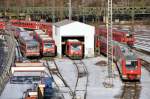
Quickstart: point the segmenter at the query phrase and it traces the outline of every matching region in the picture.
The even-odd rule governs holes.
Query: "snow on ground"
[[[94,64],[101,60],[106,60],[106,58],[102,57],[98,57],[96,58],[83,59],[83,61],[87,67],[87,68],[89,72],[89,79],[88,86],[87,99],[101,99],[99,98],[104,99],[104,98],[107,99],[113,99],[115,95],[118,95],[116,94],[120,93],[120,89],[122,85],[122,81],[121,83],[120,78],[117,70],[115,70],[115,74],[119,76],[116,76],[116,78],[114,78],[114,87],[112,88],[106,88],[103,86],[103,82],[104,82],[107,75],[107,66],[98,66]],[[58,66],[60,71],[64,78],[71,87],[72,88],[74,88],[77,76],[77,74],[76,67],[75,67],[70,59],[57,59],[56,62]]]
[[[84,63],[85,63],[88,69],[89,73],[89,79],[88,86],[87,99],[113,99],[115,95],[116,95],[121,92],[120,91],[120,90],[122,83],[120,80],[120,77],[118,76],[115,77],[117,78],[114,78],[114,83],[113,81],[114,87],[112,88],[106,88],[103,86],[103,82],[105,81],[107,74],[107,66],[98,66],[94,64],[101,60],[106,60],[106,58],[102,57],[96,57],[98,58],[88,59],[84,59]],[[117,70],[115,68],[115,71],[114,71],[117,76],[118,74],[119,75]]]
[[[73,63],[70,59],[65,59],[67,58],[63,59],[56,59],[55,61],[59,69],[59,70],[63,77],[66,81],[67,83],[71,88],[73,90],[75,87],[76,82],[77,78],[77,70]]]
[[[107,66],[104,66],[94,65],[98,62],[102,60],[106,60],[106,58],[101,56],[102,57],[99,57],[83,59],[83,61],[87,67],[89,74],[89,78],[87,90],[87,99],[116,99],[118,95],[118,98],[122,92],[123,83],[122,82],[118,73],[118,71],[115,66],[114,69],[115,77],[113,80],[114,87],[110,88],[105,88],[103,84],[107,77]],[[74,65],[72,60],[65,58],[63,59],[55,59],[56,63],[57,64],[61,74],[67,82],[68,85],[74,90],[75,85],[77,78],[77,71],[75,65]],[[27,89],[31,88],[35,85],[31,84],[10,84],[9,81],[0,97],[0,99],[18,99],[22,98],[23,94]],[[149,99],[150,95],[149,93],[150,87],[150,74],[143,66],[142,70],[141,85],[140,99]],[[61,80],[56,76],[54,76],[54,79],[57,81],[60,88],[60,93],[62,93],[64,95],[65,99],[71,99],[71,97],[69,93],[68,95],[69,90],[68,88],[64,86],[62,82],[58,82]]]
[[[140,99],[150,99],[150,93],[149,95],[150,89],[150,74],[143,66],[142,70],[141,83],[141,88],[142,86],[140,97]]]

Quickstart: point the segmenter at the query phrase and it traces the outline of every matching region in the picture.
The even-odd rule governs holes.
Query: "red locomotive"
[[[22,54],[26,57],[39,56],[40,56],[40,52],[39,43],[32,38],[33,37],[27,36],[23,36],[19,38],[20,48]]]
[[[67,40],[66,43],[66,52],[65,52],[67,56],[71,58],[72,59],[82,59],[83,57],[83,45],[81,41],[77,40]]]
[[[114,29],[112,30],[113,36],[113,40],[123,43],[124,43],[130,46],[133,46],[135,42],[135,39],[133,35],[134,33],[131,32],[127,30],[120,30]],[[100,28],[96,30],[96,36],[101,36],[99,35],[104,36],[106,37],[107,35],[107,29],[105,28]]]
[[[141,74],[141,67],[140,58],[139,60],[136,56],[127,45],[119,43],[120,42],[114,41],[113,42],[113,50],[114,62],[115,62],[123,80],[140,80]],[[101,46],[100,48],[100,52],[104,54],[106,54],[107,48],[106,38],[103,36],[101,37],[100,38]]]
[[[39,35],[39,39],[36,39],[39,41],[40,45],[40,52],[42,56],[55,56],[56,54],[56,47],[55,42],[52,38],[47,35]]]

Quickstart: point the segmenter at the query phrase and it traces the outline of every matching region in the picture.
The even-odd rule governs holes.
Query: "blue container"
[[[44,85],[45,83],[44,94],[44,99],[48,99],[53,96],[53,86],[52,88],[53,79],[50,77],[45,77],[45,79],[44,77],[42,81],[43,83]]]

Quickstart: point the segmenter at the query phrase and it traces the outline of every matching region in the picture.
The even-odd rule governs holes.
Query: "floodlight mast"
[[[69,0],[69,20],[72,20],[72,0]]]
[[[108,0],[107,3],[108,3],[107,6],[108,7],[107,10],[107,18],[106,22],[107,32],[107,60],[108,68],[108,72],[109,82],[110,80],[109,84],[112,85],[113,85],[113,42],[112,27],[112,0]]]

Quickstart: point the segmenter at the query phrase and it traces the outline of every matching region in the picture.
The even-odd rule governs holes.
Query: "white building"
[[[57,54],[60,58],[61,57],[63,52],[62,45],[64,41],[64,39],[79,39],[83,41],[84,45],[84,56],[87,57],[93,57],[94,55],[94,40],[95,28],[96,27],[92,26],[76,21],[65,20],[58,22],[54,24],[53,25],[53,37],[56,43],[57,49]]]

